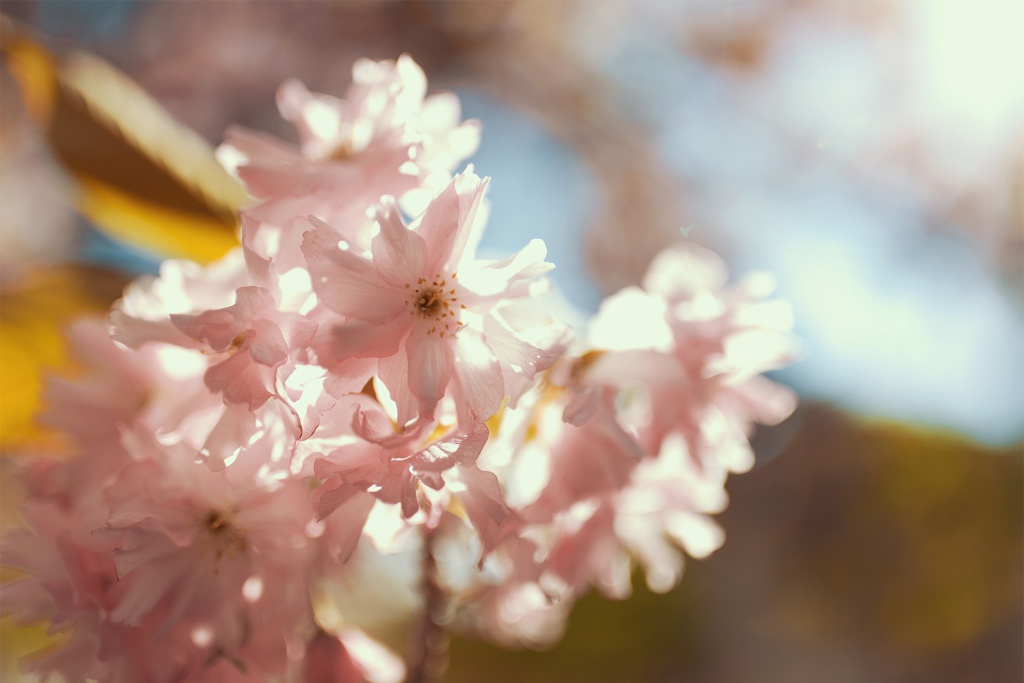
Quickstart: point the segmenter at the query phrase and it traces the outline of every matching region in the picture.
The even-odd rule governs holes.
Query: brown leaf
[[[24,27],[0,15],[0,47],[9,68],[19,81],[29,113],[44,128],[53,152],[78,182],[77,206],[84,215],[114,237],[166,256],[186,257],[203,263],[218,258],[237,244],[238,209],[248,198],[243,186],[219,165],[209,144],[193,131],[173,119],[162,107],[128,77],[103,60],[81,51],[59,56],[44,47]]]

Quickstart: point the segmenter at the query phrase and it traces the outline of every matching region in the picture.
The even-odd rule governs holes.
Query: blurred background
[[[0,11],[29,27],[54,55],[82,49],[108,60],[146,90],[181,123],[215,146],[231,122],[293,138],[273,103],[282,80],[296,76],[315,91],[343,95],[354,59],[412,55],[425,69],[432,88],[454,90],[484,131],[475,169],[491,177],[492,213],[483,249],[507,253],[534,236],[547,241],[556,283],[570,302],[589,314],[605,294],[638,281],[654,252],[684,238],[720,251],[736,274],[767,269],[794,307],[805,358],[775,377],[801,393],[801,409],[783,425],[757,433],[758,466],[730,480],[731,506],[719,519],[729,540],[711,559],[691,563],[680,587],[666,596],[651,596],[639,581],[635,598],[619,604],[591,596],[576,607],[564,642],[548,652],[507,652],[473,640],[455,640],[447,682],[490,681],[706,682],[1017,681],[1024,679],[1024,98],[1024,3],[1013,0],[762,0],[712,0],[230,2],[3,0]],[[110,146],[60,121],[15,80],[7,53],[0,79],[0,385],[4,463],[56,444],[32,422],[43,369],[69,366],[59,331],[78,312],[105,310],[132,276],[155,270],[162,253],[125,245],[91,223],[68,159],[102,172],[119,158]],[[4,680],[16,680],[11,656],[32,635],[3,625]],[[5,480],[2,519],[13,524],[18,489]]]

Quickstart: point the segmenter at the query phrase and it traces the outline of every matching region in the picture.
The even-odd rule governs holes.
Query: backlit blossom
[[[552,267],[544,261],[545,247],[539,240],[501,262],[475,260],[471,240],[476,216],[487,182],[468,171],[456,177],[430,204],[423,215],[407,229],[393,203],[383,203],[376,214],[380,232],[374,237],[369,254],[359,254],[322,222],[306,234],[303,246],[315,290],[323,304],[346,319],[332,329],[334,357],[377,358],[378,373],[398,407],[398,422],[403,426],[415,417],[431,420],[440,401],[449,389],[456,401],[461,423],[484,420],[494,414],[506,394],[502,369],[519,360],[518,372],[530,377],[553,360],[552,354],[518,339],[508,326],[500,324],[500,305],[504,299],[529,295],[534,279]]]
[[[632,422],[644,447],[656,452],[670,433],[680,433],[687,441],[689,455],[701,464],[719,464],[736,473],[748,470],[754,462],[747,440],[755,423],[774,425],[792,413],[796,403],[792,392],[760,376],[762,372],[782,367],[796,355],[796,344],[789,333],[793,317],[787,302],[763,300],[771,291],[771,283],[763,276],[751,276],[734,286],[728,286],[725,266],[715,254],[693,248],[665,250],[655,258],[644,281],[646,291],[630,287],[605,301],[592,327],[589,343],[604,350],[585,371],[588,383],[609,387],[632,388],[634,400],[644,404]]]
[[[608,297],[588,329],[571,330],[549,304],[545,243],[537,239],[503,259],[478,259],[488,179],[453,171],[477,146],[477,125],[462,122],[454,95],[426,96],[426,78],[409,57],[392,62],[359,61],[344,100],[311,93],[295,80],[282,85],[278,109],[298,130],[298,148],[257,132],[232,128],[223,148],[256,201],[241,212],[240,246],[209,266],[174,260],[128,286],[106,321],[80,321],[69,336],[83,372],[49,382],[45,422],[68,438],[62,459],[34,458],[15,464],[25,488],[24,526],[3,536],[3,562],[25,574],[0,588],[4,610],[22,622],[46,621],[63,643],[30,661],[33,673],[106,683],[399,683],[408,667],[362,632],[393,633],[400,624],[429,617],[433,631],[451,625],[508,645],[548,646],[560,637],[574,602],[591,589],[624,599],[639,567],[653,591],[667,591],[680,580],[686,556],[705,557],[724,541],[711,516],[725,508],[725,477],[753,465],[749,437],[756,424],[774,424],[793,411],[792,393],[761,376],[795,356],[788,304],[772,300],[763,275],[730,284],[722,261],[694,248],[667,250],[655,258],[643,284]]]
[[[251,220],[244,231],[245,243],[265,257],[272,252],[288,267],[294,266],[302,230],[295,221],[313,213],[365,247],[370,238],[367,211],[385,194],[402,198],[406,209],[419,214],[428,199],[447,183],[456,166],[475,151],[479,140],[479,126],[476,121],[461,122],[459,100],[449,92],[426,96],[426,79],[420,67],[407,54],[394,61],[359,60],[353,67],[353,83],[342,99],[309,92],[303,84],[291,78],[278,91],[277,101],[282,117],[294,125],[299,137],[299,148],[261,133],[233,126],[219,154],[232,164],[258,203],[246,211]]]

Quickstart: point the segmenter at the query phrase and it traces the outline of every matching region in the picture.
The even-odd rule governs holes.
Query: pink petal
[[[180,566],[174,566],[171,561],[177,558],[180,565],[180,559],[171,555],[160,563],[166,570],[146,573],[146,587],[140,587],[138,580],[132,584],[116,608],[111,613],[109,618],[116,623],[122,623],[132,626],[138,626],[153,609],[156,604],[172,590],[182,574]],[[144,560],[140,565],[150,561],[156,561],[155,557]],[[120,555],[115,554],[115,561],[119,559]],[[123,578],[123,574],[119,568],[119,576]]]
[[[529,282],[553,269],[554,265],[545,261],[546,246],[542,239],[533,239],[522,249],[500,261],[490,264],[476,272],[471,281],[468,277],[464,283],[480,297],[495,297],[522,296],[528,293],[525,289]]]
[[[298,158],[297,150],[278,138],[265,133],[234,125],[230,125],[226,131],[223,146],[234,148],[243,154],[250,160],[265,164],[270,164],[294,161]]]
[[[338,140],[342,121],[345,117],[345,110],[349,107],[348,103],[330,96],[311,92],[298,79],[287,79],[279,88],[277,94],[277,104],[282,117],[293,124],[298,132],[304,157],[309,158],[319,158]],[[324,117],[333,117],[333,131],[328,132],[321,124]],[[314,113],[310,104],[318,105]]]
[[[427,265],[430,270],[440,270],[449,258],[459,229],[459,199],[453,180],[432,200],[417,224],[417,232],[427,246]]]
[[[571,399],[564,407],[562,418],[565,423],[578,427],[582,426],[591,420],[598,410],[601,391],[596,387],[588,386],[584,389],[574,392]]]
[[[260,320],[255,323],[249,338],[249,351],[254,361],[266,366],[274,368],[284,362],[288,354],[288,348],[284,338],[279,328],[268,320]]]
[[[499,364],[489,346],[485,344],[475,330],[464,329],[456,336],[455,351],[455,372],[459,395],[458,405],[460,425],[489,419],[499,408],[505,395],[503,378]]]
[[[758,375],[750,378],[745,381],[731,386],[723,392],[719,402],[728,406],[732,409],[731,413],[739,415],[743,420],[751,420],[768,426],[777,424],[791,415],[796,408],[797,399],[793,391],[786,387],[775,383],[762,376]]]
[[[515,513],[508,507],[503,498],[499,481],[495,474],[478,469],[476,466],[468,467],[459,466],[459,478],[466,486],[466,491],[460,493],[459,497],[465,508],[469,519],[479,534],[483,548],[481,563],[486,555],[493,550],[504,540],[515,533],[518,523]]]
[[[487,316],[484,321],[484,327],[486,343],[503,367],[517,366],[521,374],[532,380],[537,372],[545,370],[557,359],[557,355],[519,339],[511,329],[494,316]]]
[[[286,197],[297,192],[305,181],[307,172],[299,159],[294,162],[271,165],[257,164],[249,164],[241,166],[237,169],[238,176],[245,184],[250,194],[259,198]]]
[[[242,226],[243,251],[247,269],[251,280],[261,287],[269,288],[277,275],[272,268],[273,260],[264,258],[246,244],[246,234],[255,229],[251,224],[259,222],[242,211]]]
[[[206,385],[213,393],[223,392],[226,403],[247,404],[252,411],[264,404],[272,395],[266,387],[271,384],[272,374],[266,366],[256,363],[248,351],[248,341],[240,350],[219,363],[209,367],[203,377]],[[264,371],[271,376],[265,376]]]
[[[397,316],[390,320],[379,324],[356,320],[335,326],[331,331],[331,351],[334,358],[339,361],[352,357],[360,358],[369,357],[383,358],[396,354],[411,325],[408,316]]]
[[[277,318],[278,327],[289,349],[297,349],[307,347],[311,342],[319,326],[319,323],[298,314],[286,313]]]
[[[335,513],[329,521],[329,532],[328,548],[331,556],[335,561],[343,563],[348,561],[357,546],[367,519],[377,499],[373,495],[364,491],[359,491],[346,498],[344,502],[335,508]]]
[[[315,489],[312,494],[312,501],[317,521],[322,520],[332,513],[354,496],[364,492],[364,487],[359,484],[344,483],[340,477],[332,477],[323,484]]]
[[[289,78],[280,85],[276,94],[276,101],[278,109],[284,119],[297,126],[302,123],[304,108],[313,97],[307,87],[300,80],[293,78]]]
[[[380,233],[373,238],[372,245],[373,261],[378,273],[383,280],[394,287],[403,287],[423,274],[427,247],[422,238],[403,224],[393,200],[380,206],[377,216],[377,221],[380,226]]]
[[[390,286],[382,280],[372,262],[339,248],[339,234],[320,224],[304,234],[301,249],[307,260],[314,290],[325,305],[335,312],[372,323],[382,323],[393,319],[405,309],[404,292]]]
[[[426,272],[432,274],[436,272],[446,276],[449,269],[457,264],[468,241],[475,217],[487,185],[487,180],[482,180],[470,171],[457,176],[433,199],[416,225],[416,230],[427,246]]]
[[[355,405],[352,428],[353,432],[361,438],[372,443],[379,444],[393,439],[396,434],[394,426],[378,404],[368,397],[364,397],[367,399]]]
[[[619,491],[629,483],[634,469],[644,454],[638,445],[618,424],[611,409],[602,406],[602,410],[591,420],[581,427],[566,427],[561,441],[552,450],[553,465],[548,483],[537,500],[522,511],[524,518],[534,522],[550,521],[557,512],[569,509],[576,503]]]
[[[215,351],[222,352],[228,348],[243,328],[243,324],[230,309],[219,309],[204,312],[198,315],[172,314],[170,318],[173,325],[189,337],[206,344]]]
[[[239,288],[236,292],[236,303],[225,308],[206,311],[198,315],[184,315],[172,314],[170,318],[175,327],[191,338],[207,344],[215,351],[223,351],[230,347],[238,335],[257,314],[273,306],[273,299],[267,290],[260,287],[247,286]]]
[[[172,324],[170,320],[153,321],[137,318],[125,313],[118,302],[111,310],[108,317],[111,329],[110,334],[114,340],[132,348],[136,349],[146,342],[161,342],[191,348],[198,346],[194,340],[185,335]]]
[[[346,394],[359,391],[372,377],[378,366],[376,359],[362,358],[349,358],[329,365],[330,372],[325,379],[324,388],[333,396],[340,397]]]
[[[457,464],[468,466],[474,464],[489,437],[489,430],[483,422],[476,424],[472,433],[456,433],[430,445],[422,451],[414,456],[417,472],[441,471],[448,469]]]
[[[298,422],[299,431],[296,438],[300,441],[308,439],[319,427],[322,417],[336,405],[337,397],[329,391],[328,385],[334,380],[325,370],[321,370],[322,374],[311,378],[304,374],[300,377],[296,377],[294,371],[297,366],[285,366],[285,371],[279,372],[288,407]],[[304,371],[313,366],[303,366]]]
[[[416,514],[420,508],[419,500],[417,494],[417,488],[411,472],[407,466],[402,466],[398,473],[400,477],[392,479],[390,483],[392,488],[397,489],[399,496],[399,501],[403,516],[407,519]]]
[[[408,385],[411,392],[420,401],[420,414],[432,416],[436,406],[443,396],[452,374],[453,364],[452,351],[448,342],[436,335],[426,333],[421,327],[417,327],[410,334],[406,341],[409,366]]]
[[[212,470],[216,471],[224,468],[226,458],[233,454],[238,448],[247,444],[255,431],[255,414],[245,406],[237,405],[232,405],[227,407],[225,411],[207,438],[200,452]]]
[[[605,504],[600,506],[586,522],[574,533],[562,537],[550,551],[549,568],[573,587],[578,589],[591,582],[607,590],[614,590],[616,582],[601,581],[612,575],[616,566],[616,556],[621,554],[620,544],[614,532],[614,509]]]
[[[378,376],[387,388],[391,398],[397,406],[397,422],[400,427],[404,427],[418,415],[418,402],[410,390],[408,370],[409,366],[407,353],[396,353],[378,361]]]
[[[307,645],[303,665],[302,683],[365,683],[366,679],[362,672],[339,638],[323,631],[319,631]]]

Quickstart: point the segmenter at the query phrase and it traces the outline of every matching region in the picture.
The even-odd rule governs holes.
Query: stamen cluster
[[[415,283],[405,285],[410,292],[407,302],[410,315],[417,316],[422,320],[429,320],[434,322],[426,334],[436,334],[440,337],[453,334],[464,324],[459,318],[459,311],[466,308],[465,304],[460,304],[455,286],[457,273],[453,273],[446,279],[438,272],[430,281],[420,276]]]

